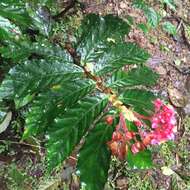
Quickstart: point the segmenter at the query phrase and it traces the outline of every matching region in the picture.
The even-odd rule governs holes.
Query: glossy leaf
[[[131,64],[140,64],[146,62],[149,57],[149,55],[146,51],[142,49],[137,45],[133,43],[120,43],[112,45],[108,51],[105,51],[104,55],[101,60],[99,60],[95,66],[96,71],[98,75],[103,75],[103,74],[116,71],[122,68],[123,66]]]
[[[95,86],[94,82],[86,80],[87,81],[73,81],[65,83],[61,85],[57,85],[52,87],[51,91],[44,93],[39,94],[38,96],[32,104],[31,108],[29,112],[26,117],[26,126],[25,131],[23,137],[23,139],[25,139],[32,135],[36,135],[42,133],[44,133],[51,124],[57,115],[63,113],[65,108],[67,107],[68,108],[72,106],[79,100],[84,97],[88,94],[93,90]]]
[[[81,184],[85,184],[85,188],[89,190],[97,190],[104,189],[104,186],[107,180],[109,167],[110,163],[111,155],[106,143],[110,140],[113,132],[113,126],[109,126],[104,123],[100,123],[95,126],[95,128],[87,135],[85,143],[80,151],[79,156],[78,163],[77,167],[80,178]]]
[[[90,98],[88,97],[80,101],[72,108],[68,109],[62,117],[59,117],[55,119],[55,123],[53,126],[49,127],[48,138],[49,138],[47,146],[48,152],[49,168],[53,168],[59,164],[70,155],[73,150],[87,131],[93,122],[99,115],[104,109],[107,104],[108,100],[108,99],[104,97],[104,98],[101,99],[97,97]]]
[[[92,63],[97,59],[103,56],[105,50],[108,50],[111,43],[119,41],[127,34],[129,33],[130,27],[127,22],[125,22],[121,19],[112,15],[108,15],[104,17],[92,14],[89,14],[83,21],[79,31],[80,35],[80,39],[77,45],[77,50],[81,55],[81,61],[83,64]]]
[[[16,36],[16,35],[20,35],[21,33],[20,29],[15,25],[12,23],[7,19],[1,16],[0,17],[0,40],[7,40],[8,38],[12,38]]]
[[[12,22],[19,26],[23,27],[24,28],[28,28],[31,24],[32,26],[32,20],[29,16],[25,8],[25,4],[24,1],[11,1],[1,0],[0,5],[0,16],[4,17],[4,18],[8,19]]]
[[[120,88],[137,86],[142,85],[147,86],[151,86],[155,85],[158,78],[158,75],[150,69],[147,67],[143,66],[139,66],[139,67],[132,69],[131,70],[127,72],[128,71],[119,71],[114,73],[110,81],[107,81],[111,84],[108,86],[113,87],[120,87]]]
[[[33,20],[33,23],[36,28],[44,35],[49,36],[50,33],[52,29],[52,20],[50,11],[48,7],[44,6],[38,6],[40,5],[33,6],[31,5],[27,7],[27,10],[30,16]]]
[[[28,95],[28,94],[32,95],[33,93],[37,93],[53,86],[54,85],[58,84],[61,82],[70,80],[75,79],[78,77],[82,76],[83,72],[80,68],[74,65],[70,64],[65,61],[66,62],[53,61],[39,60],[37,61],[31,61],[33,62],[28,61],[21,65],[17,65],[17,66],[10,70],[9,74],[5,80],[3,82],[0,88],[0,98],[10,98],[8,97],[17,98],[22,98]]]
[[[120,98],[126,105],[130,105],[135,111],[139,113],[143,113],[145,112],[146,114],[151,112],[152,110],[153,112],[153,101],[155,98],[155,96],[150,92],[145,90],[135,89],[129,89],[125,91]]]

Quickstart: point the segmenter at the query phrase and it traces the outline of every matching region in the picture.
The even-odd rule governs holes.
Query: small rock
[[[161,65],[155,68],[155,70],[156,70],[158,74],[162,75],[166,75],[167,73],[166,69]]]
[[[180,92],[180,91],[175,88],[168,88],[168,91],[169,97],[172,103],[175,107],[185,107],[187,103],[187,97]]]
[[[121,178],[117,179],[116,185],[117,183],[117,188],[121,189],[125,189],[126,188],[127,190],[127,178]]]
[[[183,109],[185,114],[189,116],[190,116],[190,103],[188,103]]]
[[[188,76],[185,84],[185,87],[188,93],[189,92],[190,94],[190,76]]]

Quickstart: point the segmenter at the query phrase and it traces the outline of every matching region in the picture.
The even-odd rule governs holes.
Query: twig
[[[12,144],[16,144],[26,146],[34,147],[35,148],[44,149],[45,151],[45,148],[37,145],[32,145],[24,142],[10,141],[8,139],[8,142]],[[4,143],[7,141],[5,140],[0,140],[0,142]]]
[[[74,7],[77,2],[76,0],[71,0],[67,7],[59,13],[58,14],[53,16],[52,18],[57,21],[58,20],[64,16],[70,9]]]

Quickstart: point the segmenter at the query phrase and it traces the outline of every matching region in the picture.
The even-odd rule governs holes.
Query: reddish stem
[[[145,116],[140,114],[136,112],[134,112],[134,114],[138,119],[142,119],[151,121],[151,117]]]

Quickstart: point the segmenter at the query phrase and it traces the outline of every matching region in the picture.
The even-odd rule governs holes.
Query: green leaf
[[[142,151],[138,152],[140,153],[134,154],[130,151],[128,151],[126,158],[130,167],[136,169],[148,169],[152,167],[153,166],[152,162],[151,153],[149,150],[146,150]]]
[[[145,24],[141,23],[136,26],[141,29],[145,34],[147,34],[149,30],[147,24]]]
[[[66,81],[72,80],[83,75],[83,73],[82,69],[77,66],[73,65],[75,64],[69,64],[66,59],[65,62],[61,62],[54,60],[37,60],[32,62],[28,61],[27,60],[24,64],[15,66],[14,68],[10,70],[9,74],[3,82],[0,88],[0,99],[5,98],[24,98],[25,96],[40,92],[44,90],[60,83]]]
[[[164,31],[174,36],[177,35],[177,29],[175,25],[174,25],[170,22],[164,22],[162,25]]]
[[[111,81],[109,81],[109,87],[113,87],[118,88],[118,87],[122,89],[125,87],[130,87],[142,85],[147,86],[152,86],[156,84],[158,78],[158,74],[157,74],[147,67],[145,66],[139,66],[139,67],[132,69],[131,70],[127,72],[125,71],[119,71],[114,73],[111,79]]]
[[[25,3],[22,1],[11,1],[1,0],[0,5],[0,16],[4,17],[4,18],[8,19],[15,24],[19,26],[24,28],[28,28],[31,24],[32,26],[32,20],[29,16],[25,8]]]
[[[7,40],[8,38],[12,38],[16,36],[16,35],[20,35],[21,33],[20,29],[15,25],[9,21],[9,20],[5,18],[0,16],[0,40]]]
[[[12,112],[8,112],[2,123],[0,123],[0,134],[4,132],[6,130],[10,123],[12,118]]]
[[[92,14],[91,14],[84,18],[81,26],[79,30],[80,35],[79,36],[79,41],[77,46],[77,50],[81,55],[81,60],[82,64],[86,64],[90,62],[93,62],[104,54],[104,50],[107,49],[108,51],[111,42],[114,42],[121,41],[122,38],[129,33],[130,27],[128,23],[121,19],[115,16],[111,15],[104,16],[104,17]]]
[[[23,135],[23,139],[26,139],[32,135],[38,135],[45,132],[50,125],[52,124],[55,117],[62,113],[66,107],[68,108],[72,106],[79,100],[84,97],[92,91],[95,87],[95,83],[89,80],[85,80],[83,81],[74,81],[68,82],[64,84],[55,86],[50,91],[43,93],[39,94],[32,104],[29,112],[26,117],[26,127]]]
[[[150,24],[150,26],[154,28],[158,26],[160,20],[160,16],[153,8],[149,8],[145,11],[144,12],[149,24]]]
[[[52,29],[52,20],[50,11],[48,7],[46,6],[38,6],[40,5],[33,6],[31,5],[27,7],[27,10],[30,16],[33,20],[33,22],[37,29],[44,35],[49,36],[50,33]]]
[[[176,9],[175,4],[173,0],[162,0],[163,3],[167,3],[165,4],[171,9],[175,11]]]
[[[110,140],[113,132],[113,126],[108,126],[104,123],[100,123],[95,126],[95,128],[87,135],[85,143],[80,151],[79,156],[77,168],[80,176],[80,180],[82,184],[85,184],[85,189],[92,190],[99,190],[104,189],[104,186],[107,180],[110,163],[111,155],[106,143]]]
[[[128,89],[122,94],[120,98],[122,102],[123,102],[127,105],[133,106],[131,107],[137,112],[143,114],[141,113],[145,114],[143,113],[149,114],[152,110],[153,112],[153,101],[155,98],[155,96],[150,92],[145,90],[135,89]]]
[[[154,28],[157,26],[158,26],[160,20],[160,16],[152,7],[148,7],[150,6],[144,2],[146,1],[140,0],[133,0],[133,3],[134,7],[138,8],[139,9],[143,10],[144,13],[150,26]]]
[[[108,102],[108,101],[107,97],[102,98],[94,97],[93,98],[87,97],[80,101],[74,106],[66,111],[65,114],[61,117],[55,119],[55,123],[53,126],[49,127],[48,138],[48,145],[47,143],[48,154],[49,168],[51,169],[58,165],[69,156],[75,147],[87,131],[93,122],[105,108]]]
[[[108,51],[105,51],[104,55],[97,63],[96,62],[94,67],[98,75],[103,75],[103,74],[116,71],[122,68],[123,66],[131,64],[138,64],[145,63],[148,59],[150,57],[148,53],[137,45],[133,43],[116,43],[118,44],[113,44]]]

